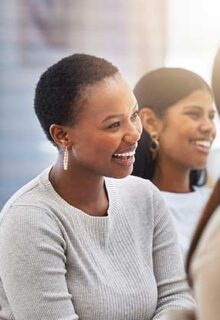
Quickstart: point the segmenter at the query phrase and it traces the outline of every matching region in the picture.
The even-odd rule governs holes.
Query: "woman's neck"
[[[69,167],[67,171],[63,170],[62,166],[58,160],[51,170],[49,179],[53,187],[58,194],[66,201],[71,205],[91,215],[103,216],[107,214],[108,204],[108,198],[107,193],[104,182],[104,177],[90,176],[86,173],[82,174],[77,170],[72,171]]]
[[[164,191],[176,193],[184,193],[191,192],[190,187],[190,170],[188,169],[178,168],[174,168],[174,166],[165,165],[161,166],[162,165],[157,165],[155,169],[154,178],[153,176],[152,182],[162,191]]]

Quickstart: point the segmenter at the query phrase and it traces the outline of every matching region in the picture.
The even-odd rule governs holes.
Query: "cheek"
[[[186,122],[187,121],[181,122],[183,121],[178,121],[169,126],[166,127],[161,133],[161,137],[166,137],[166,141],[167,139],[169,143],[169,139],[174,140],[177,142],[181,143],[185,141],[187,140],[185,139],[190,139],[190,137],[194,136],[196,131],[197,131],[197,124],[194,124],[196,123],[190,121]]]
[[[99,137],[99,138],[94,140],[92,145],[91,146],[92,150],[93,148],[96,154],[97,152],[100,154],[106,154],[108,153],[113,154],[118,147],[120,143],[120,138],[115,136],[103,135],[105,136]]]
[[[136,121],[135,125],[137,130],[140,134],[141,135],[143,130],[143,126],[140,118],[139,116],[136,120]]]
[[[213,124],[213,138],[215,138],[217,133],[215,124]]]
[[[181,153],[181,151],[186,143],[188,144],[188,137],[184,131],[178,130],[173,130],[165,130],[162,134],[161,132],[160,141],[160,148],[162,152],[171,153]]]
[[[176,138],[169,138],[169,140],[167,140],[164,136],[164,138],[161,142],[160,140],[160,145],[159,150],[160,148],[161,153],[167,154],[171,154],[169,155],[176,153],[180,151],[176,151],[181,147],[179,142],[174,139]]]

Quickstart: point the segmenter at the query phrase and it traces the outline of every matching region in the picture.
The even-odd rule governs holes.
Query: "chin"
[[[205,168],[206,168],[207,163],[206,162],[204,163],[205,162],[200,163],[202,162],[198,163],[197,164],[192,166],[191,169],[192,170],[201,170]]]
[[[189,168],[192,170],[197,170],[204,169],[207,165],[207,157],[199,157],[201,158],[191,159],[191,161],[189,161]]]

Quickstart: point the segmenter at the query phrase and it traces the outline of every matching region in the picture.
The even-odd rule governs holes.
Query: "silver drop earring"
[[[63,159],[63,167],[64,171],[67,171],[68,167],[69,154],[67,146],[65,146],[64,154]]]

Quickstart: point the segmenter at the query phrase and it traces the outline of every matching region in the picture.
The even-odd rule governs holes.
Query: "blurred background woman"
[[[204,186],[207,178],[205,168],[209,151],[216,134],[215,127],[213,121],[214,117],[213,100],[211,89],[205,81],[198,75],[191,71],[179,68],[161,68],[148,73],[141,78],[134,88],[134,92],[140,108],[139,114],[144,128],[136,153],[136,160],[134,166],[133,174],[140,177],[151,180],[162,192],[162,194],[169,207],[178,235],[179,243],[185,257],[185,255],[188,249],[192,234],[202,208],[207,200],[210,193],[210,189]]]

